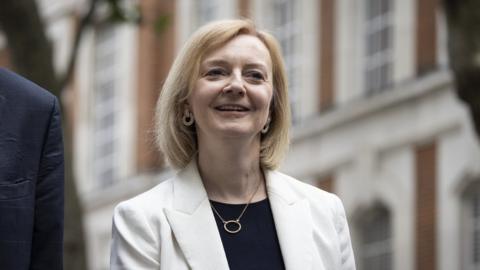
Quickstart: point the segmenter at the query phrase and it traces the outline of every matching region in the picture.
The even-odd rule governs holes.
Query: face
[[[200,64],[199,77],[195,83],[187,105],[193,113],[195,119],[197,132],[199,138],[206,136],[210,138],[227,137],[260,137],[260,132],[266,123],[269,116],[269,108],[273,93],[272,78],[272,68],[269,52],[265,45],[256,37],[248,35],[239,35],[221,47],[206,55]]]

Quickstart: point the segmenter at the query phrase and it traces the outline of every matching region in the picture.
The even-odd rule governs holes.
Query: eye
[[[207,71],[204,75],[205,77],[215,79],[213,78],[217,78],[221,76],[227,75],[227,71],[222,68],[212,68],[208,70]]]
[[[259,71],[248,71],[245,76],[247,77],[247,79],[251,80],[251,81],[259,83],[265,81],[265,77],[263,73]]]

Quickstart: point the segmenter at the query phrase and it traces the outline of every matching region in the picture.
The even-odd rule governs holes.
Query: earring
[[[268,132],[271,119],[269,118],[268,117],[267,122],[263,128],[262,128],[261,132],[262,134],[266,134]]]
[[[193,114],[187,109],[185,109],[182,119],[184,125],[187,126],[191,126],[194,122]]]

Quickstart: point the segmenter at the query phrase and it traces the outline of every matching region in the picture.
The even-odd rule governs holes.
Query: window
[[[220,12],[220,4],[218,0],[198,0],[197,2],[196,0],[197,16],[197,26],[201,26],[211,21],[219,18]]]
[[[294,122],[299,119],[299,113],[297,112],[298,96],[297,92],[299,83],[297,79],[298,77],[296,73],[300,67],[299,66],[295,42],[299,37],[298,29],[295,18],[295,0],[275,0],[272,2],[273,10],[273,31],[275,36],[280,44],[285,62],[289,85],[289,89],[290,103],[292,111],[292,118]]]
[[[110,25],[104,25],[97,29],[95,42],[94,83],[94,100],[93,104],[94,118],[94,125],[93,164],[94,176],[99,186],[104,187],[112,184],[115,178],[116,135],[115,130],[117,124],[116,113],[118,109],[116,105],[115,80],[115,28]]]
[[[360,235],[361,239],[360,248],[360,262],[362,270],[387,270],[392,269],[391,227],[390,222],[390,215],[387,209],[383,207],[376,207],[363,216],[360,225]]]
[[[392,5],[393,0],[366,0],[365,13],[365,50],[364,54],[365,58],[365,88],[368,93],[376,93],[388,87],[392,84],[392,39],[393,35],[392,18]]]
[[[465,270],[476,270],[480,269],[480,183],[475,183],[472,188],[468,188],[464,197],[463,208],[463,235],[463,246],[462,251]]]

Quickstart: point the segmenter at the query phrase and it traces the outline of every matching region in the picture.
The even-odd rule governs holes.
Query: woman
[[[162,90],[157,107],[157,142],[171,165],[180,170],[175,177],[136,197],[118,205],[114,212],[111,269],[286,269],[290,270],[321,269],[355,269],[348,228],[342,204],[336,196],[301,182],[274,170],[278,165],[287,147],[290,116],[285,70],[277,43],[271,35],[257,30],[252,22],[244,20],[230,20],[211,23],[198,30],[186,44],[175,61]]]

